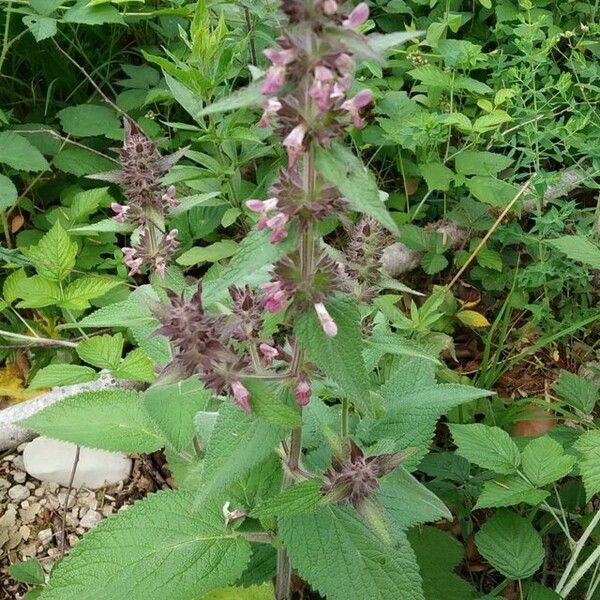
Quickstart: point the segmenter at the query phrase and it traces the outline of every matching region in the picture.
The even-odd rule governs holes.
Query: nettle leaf
[[[3,298],[7,303],[12,304],[19,296],[19,286],[21,282],[28,278],[24,269],[21,268],[15,271],[14,271],[7,276],[3,284],[2,290]]]
[[[527,578],[534,574],[540,567],[544,559],[544,549],[541,537],[528,520],[508,510],[499,510],[481,528],[475,537],[477,547],[482,556],[497,570],[504,576],[513,580]]]
[[[57,115],[61,122],[64,131],[69,134],[78,137],[86,137],[102,135],[116,132],[120,129],[121,124],[116,112],[108,106],[88,104],[81,104],[83,105],[70,106],[59,111]]]
[[[315,160],[316,168],[323,177],[337,188],[353,210],[369,215],[377,220],[394,234],[398,233],[397,226],[387,210],[381,196],[374,178],[359,158],[347,148],[338,142],[334,142],[331,148],[326,149],[319,147],[316,152]]]
[[[204,460],[200,466],[198,482],[195,486],[197,490],[197,502],[200,503],[210,496],[220,492],[234,481],[242,476],[259,463],[265,460],[275,449],[277,445],[286,435],[286,430],[274,425],[252,413],[246,413],[230,401],[225,401],[221,407],[209,440]]]
[[[136,348],[127,354],[118,366],[111,373],[118,378],[133,381],[140,381],[149,383],[153,382],[156,376],[154,366],[145,351],[141,348]]]
[[[452,424],[448,425],[457,448],[457,453],[478,466],[503,474],[510,474],[515,473],[520,463],[521,458],[518,448],[510,437],[508,433],[498,427],[492,427],[478,423],[465,425]]]
[[[570,405],[587,414],[591,413],[599,399],[599,387],[597,383],[592,380],[588,379],[561,369],[560,377],[554,386],[554,391],[564,400]]]
[[[4,211],[14,205],[18,197],[18,192],[12,180],[4,175],[0,174],[0,211]]]
[[[550,492],[543,490],[537,489],[518,475],[510,475],[506,476],[501,476],[485,482],[481,493],[474,508],[478,509],[498,507],[506,507],[524,503],[534,506],[538,505],[546,499]]]
[[[594,496],[600,492],[600,431],[596,430],[591,430],[583,433],[579,438],[575,444],[575,449],[582,454],[582,459],[578,464],[582,478],[586,493],[586,498],[588,501]]]
[[[61,307],[77,310],[82,310],[88,308],[91,300],[102,296],[115,287],[122,284],[122,281],[99,277],[89,276],[83,276],[70,283],[64,291],[63,299],[59,303]]]
[[[23,17],[23,22],[32,34],[37,42],[39,42],[43,40],[54,36],[57,32],[57,23],[56,19],[47,16],[35,15],[27,15]]]
[[[52,229],[43,236],[37,245],[29,248],[26,254],[33,263],[38,274],[52,281],[61,281],[69,275],[75,266],[75,261],[77,253],[77,243],[71,241],[68,235],[57,220]]]
[[[95,370],[89,367],[79,365],[63,364],[51,364],[39,370],[33,378],[29,386],[30,389],[34,389],[47,388],[56,386],[71,385],[96,380],[99,375]]]
[[[85,392],[65,399],[19,422],[19,426],[53,438],[83,446],[117,452],[152,452],[163,447],[163,441],[143,407],[143,394],[132,390],[104,390],[92,392]]]
[[[423,589],[426,600],[464,600],[472,597],[474,591],[470,584],[453,572],[464,558],[464,550],[455,537],[431,526],[412,529],[408,534],[409,541],[414,550],[423,581]]]
[[[126,598],[130,600],[187,600],[200,597],[217,588],[231,584],[241,575],[250,557],[250,545],[242,536],[226,528],[220,506],[206,505],[199,511],[193,510],[193,495],[180,491],[166,491],[151,495],[122,512],[107,519],[87,535],[53,571],[48,587],[42,592],[41,600],[105,600],[109,598]]]
[[[266,382],[254,379],[244,379],[243,383],[250,393],[250,402],[253,413],[274,425],[289,430],[302,426],[302,419],[299,411],[293,409],[279,401],[274,392],[273,386]]]
[[[108,369],[114,369],[120,364],[124,341],[122,334],[118,333],[113,336],[106,334],[87,338],[78,343],[77,353],[83,361],[99,368]]]
[[[238,246],[237,241],[226,239],[214,243],[204,247],[194,247],[187,251],[177,258],[176,262],[181,265],[186,266],[194,265],[206,262],[215,262],[231,256],[236,253]]]
[[[388,522],[392,527],[394,531],[405,531],[415,525],[444,519],[452,521],[452,515],[442,501],[432,492],[406,471],[403,467],[399,467],[396,471],[383,479],[380,488],[375,495],[380,504],[384,509]]]
[[[212,394],[203,387],[199,380],[194,377],[177,383],[150,387],[144,394],[144,406],[150,417],[167,442],[179,453],[190,445],[194,434],[194,416],[200,411],[206,410]]]
[[[512,159],[503,155],[485,151],[479,151],[465,150],[456,154],[455,161],[455,167],[457,172],[463,175],[495,176],[502,171],[510,167],[513,163]]]
[[[414,554],[405,536],[395,538],[394,545],[387,545],[372,531],[352,507],[329,506],[319,512],[283,517],[280,521],[280,530],[293,566],[304,579],[329,600],[396,600],[425,600],[421,589],[421,579]]]
[[[474,176],[466,182],[467,187],[473,196],[482,202],[498,208],[505,208],[514,197],[518,190],[514,185],[493,177],[485,176]]]
[[[302,347],[310,358],[324,373],[338,384],[358,410],[364,413],[371,412],[369,379],[362,355],[362,345],[359,308],[351,298],[340,295],[331,299],[327,304],[327,308],[338,328],[337,336],[328,337],[323,331],[316,313],[312,308],[296,317],[295,333]]]
[[[572,235],[567,235],[551,240],[547,242],[568,256],[568,258],[582,263],[596,269],[600,269],[600,247],[590,240],[582,236]]]
[[[112,23],[125,25],[123,18],[115,7],[105,3],[95,6],[89,5],[88,0],[81,0],[63,14],[63,22],[87,24],[90,25],[99,25],[107,23]]]
[[[262,519],[277,516],[290,516],[298,514],[311,513],[320,511],[323,507],[323,501],[322,482],[315,479],[311,479],[297,483],[287,488],[275,497],[267,499],[251,512],[251,517]]]
[[[62,293],[60,287],[57,282],[51,281],[40,275],[36,275],[21,280],[16,283],[16,290],[18,297],[23,298],[16,306],[20,308],[39,308],[55,304],[62,298]]]
[[[0,163],[5,164],[14,169],[28,172],[33,171],[37,172],[49,169],[49,164],[39,150],[24,137],[12,131],[4,131],[0,133]]]
[[[522,454],[522,468],[525,475],[535,486],[542,487],[565,477],[571,472],[575,463],[575,457],[571,455],[566,455],[563,448],[560,443],[545,435],[531,441],[525,448]]]

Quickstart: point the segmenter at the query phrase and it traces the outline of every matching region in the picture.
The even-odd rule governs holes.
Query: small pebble
[[[93,510],[89,510],[83,517],[80,522],[80,525],[82,528],[89,529],[96,527],[101,520],[103,516],[98,512]]]
[[[20,502],[27,499],[30,495],[30,490],[26,486],[22,485],[16,485],[9,489],[8,494],[11,499],[17,502]]]

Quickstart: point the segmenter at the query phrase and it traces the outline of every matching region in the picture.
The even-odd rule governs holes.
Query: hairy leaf
[[[287,488],[275,497],[268,499],[252,511],[251,516],[259,519],[276,516],[288,516],[306,513],[317,512],[322,508],[323,502],[322,482],[318,480],[307,480],[295,484]]]
[[[508,475],[506,476],[501,476],[485,482],[481,493],[477,501],[475,508],[480,509],[498,507],[506,507],[524,503],[535,506],[543,502],[549,494],[547,491],[534,488],[532,485],[517,475]]]
[[[79,343],[77,349],[77,353],[82,360],[96,367],[106,369],[113,369],[117,367],[120,362],[124,341],[122,334],[118,333],[113,336],[107,334],[103,335],[86,338]]]
[[[51,364],[39,370],[33,378],[29,386],[30,389],[36,389],[81,383],[94,380],[98,378],[98,374],[94,369],[85,366],[69,364]]]
[[[525,475],[535,486],[542,487],[563,478],[571,472],[575,463],[575,457],[564,453],[563,447],[556,441],[546,435],[533,440],[527,445],[522,454],[522,468]]]
[[[27,255],[33,263],[38,274],[52,281],[62,281],[74,269],[77,252],[77,244],[71,240],[57,220],[52,229],[44,235],[37,245],[32,247],[27,251]]]

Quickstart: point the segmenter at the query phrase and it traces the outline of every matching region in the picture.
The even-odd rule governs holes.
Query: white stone
[[[45,482],[57,483],[67,488],[70,479],[76,452],[76,446],[70,443],[58,441],[43,437],[38,437],[26,446],[23,455],[25,469],[29,475]],[[127,479],[131,473],[132,461],[128,457],[122,454],[90,449],[82,447],[73,483],[74,488],[84,487],[91,489],[97,489],[110,485],[114,485]]]
[[[30,490],[23,485],[16,485],[9,489],[8,494],[10,498],[16,502],[20,502],[27,499],[30,495]]]
[[[79,525],[86,529],[91,529],[95,527],[102,519],[102,515],[98,512],[93,510],[89,510],[83,517],[80,521]]]

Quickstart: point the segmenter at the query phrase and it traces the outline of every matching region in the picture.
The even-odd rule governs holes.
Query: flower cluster
[[[140,228],[139,240],[134,246],[122,248],[125,258],[125,263],[128,267],[130,276],[139,273],[141,268],[146,267],[152,268],[164,277],[169,259],[179,246],[176,228],[166,233],[164,225],[167,208],[179,206],[174,185],[165,189],[161,182],[161,176],[181,157],[182,152],[163,157],[158,154],[156,144],[150,139],[131,121],[126,119],[124,123],[125,131],[124,145],[119,151],[122,170],[110,174],[110,180],[117,182],[122,186],[127,200],[125,205],[114,202],[111,207],[115,214],[114,219],[119,222],[129,222]]]

